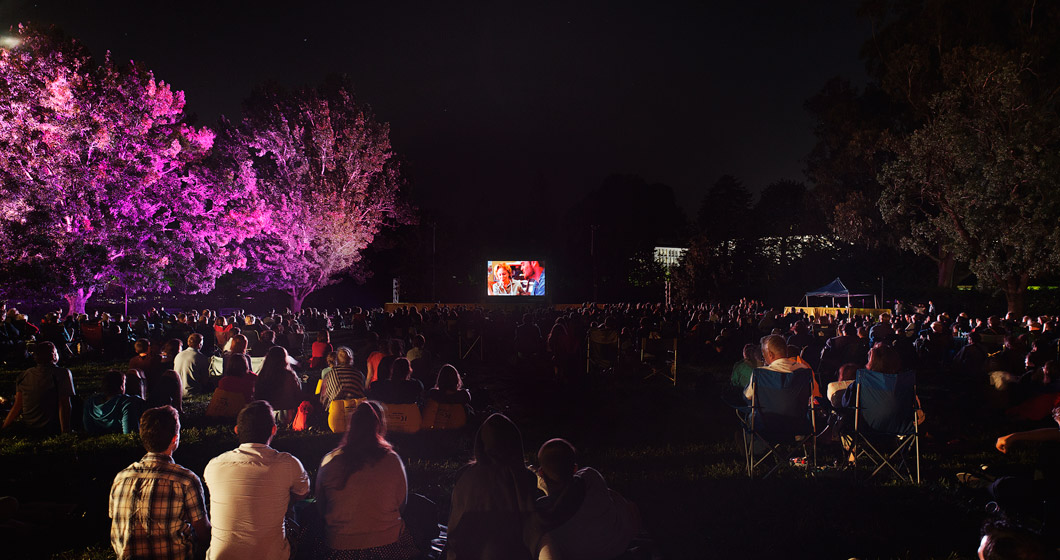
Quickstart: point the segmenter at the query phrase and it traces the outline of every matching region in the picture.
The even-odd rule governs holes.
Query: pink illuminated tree
[[[218,149],[235,165],[232,175],[244,190],[255,190],[268,207],[271,219],[262,233],[244,244],[252,280],[246,283],[252,289],[278,289],[290,296],[292,310],[299,311],[305,298],[314,291],[348,276],[363,278],[367,273],[361,255],[383,229],[413,222],[412,210],[400,198],[401,176],[390,142],[388,125],[376,122],[369,109],[356,101],[348,81],[335,78],[318,87],[289,92],[272,86],[259,89],[245,105],[243,122],[237,127],[221,126]]]
[[[220,188],[209,172],[199,165],[213,144],[214,132],[186,125],[183,95],[136,63],[118,65],[108,56],[97,64],[79,43],[53,31],[45,32],[19,26],[17,47],[0,48],[0,254],[9,277],[21,278],[26,288],[62,294],[72,312],[83,312],[87,299],[107,284],[121,284],[131,291],[208,291],[221,274],[243,265],[241,244],[267,217],[255,204],[252,194]]]

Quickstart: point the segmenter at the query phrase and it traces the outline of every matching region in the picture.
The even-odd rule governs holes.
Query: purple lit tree
[[[53,31],[45,32],[19,26],[17,47],[0,49],[0,257],[9,278],[22,278],[23,288],[60,294],[67,300],[70,312],[83,312],[88,298],[107,284],[124,285],[129,291],[208,291],[218,276],[244,263],[239,246],[265,216],[253,208],[252,199],[216,188],[208,173],[197,165],[212,147],[214,132],[185,125],[183,92],[175,92],[139,64],[117,65],[109,56],[97,64],[80,44]],[[239,229],[228,225],[240,221]]]
[[[386,124],[376,122],[367,106],[357,103],[348,80],[333,78],[320,87],[288,92],[272,86],[260,89],[245,103],[244,118],[239,127],[221,126],[218,148],[235,167],[231,175],[244,190],[255,190],[270,210],[271,221],[262,233],[244,244],[251,278],[245,283],[250,290],[279,289],[291,297],[291,309],[299,311],[307,295],[348,275],[362,280],[368,273],[361,255],[383,229],[413,222],[412,210],[399,197],[402,182]]]

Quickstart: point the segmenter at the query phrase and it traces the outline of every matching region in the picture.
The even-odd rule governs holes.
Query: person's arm
[[[193,476],[194,480],[184,487],[183,497],[185,514],[189,520],[194,530],[196,542],[203,547],[209,546],[212,526],[206,510],[202,482],[198,477]],[[205,471],[204,477],[208,476]],[[207,469],[211,468],[209,463]]]
[[[71,398],[75,393],[71,370],[65,370],[61,377],[61,386],[58,399],[60,425],[62,433],[68,433],[72,431],[72,424],[71,420],[72,408],[72,403]]]
[[[23,405],[23,395],[21,391],[17,391],[12,407],[4,421],[1,429],[6,429],[15,422],[22,413]]]
[[[59,414],[61,430],[62,433],[69,433],[72,428],[71,422],[72,406],[70,397],[59,397]]]
[[[730,378],[730,384],[735,387],[740,385],[740,377],[741,377],[743,361],[736,363],[733,367]]]
[[[105,398],[105,394],[101,396],[93,396],[86,400],[82,409],[82,416],[81,421],[86,433],[90,435],[95,435],[99,432],[99,428],[95,422],[92,412],[95,407],[96,400],[99,398]]]
[[[123,434],[137,433],[138,429],[139,417],[142,412],[140,404],[131,397],[125,397],[126,401],[123,403],[122,418],[121,422]],[[87,413],[88,407],[85,407]],[[87,426],[87,418],[86,423]]]
[[[202,519],[192,523],[192,526],[195,531],[195,537],[197,542],[204,547],[209,545],[210,541],[212,526],[208,518],[204,516]]]
[[[318,470],[317,484],[318,484],[315,496],[315,505],[320,515],[321,519],[324,519],[327,512],[327,503],[328,497],[324,486],[320,482],[321,479],[319,475],[320,470]]]
[[[1009,434],[1001,437],[997,439],[996,448],[1003,453],[1007,453],[1009,447],[1012,443],[1032,441],[1040,442],[1051,441],[1060,441],[1060,429],[1056,428],[1042,428],[1039,429]]]
[[[292,468],[295,472],[290,493],[290,504],[306,499],[310,493],[310,484],[308,475],[301,463],[297,458],[291,456],[292,462]]]

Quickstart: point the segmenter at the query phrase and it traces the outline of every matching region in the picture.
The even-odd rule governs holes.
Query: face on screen
[[[544,265],[540,261],[518,260],[492,260],[487,262],[486,288],[488,296],[545,296],[545,280]]]

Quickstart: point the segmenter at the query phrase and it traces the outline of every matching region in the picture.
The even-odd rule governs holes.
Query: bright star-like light
[[[21,41],[17,37],[9,36],[3,35],[5,36],[0,36],[0,48],[12,49],[20,45]]]

